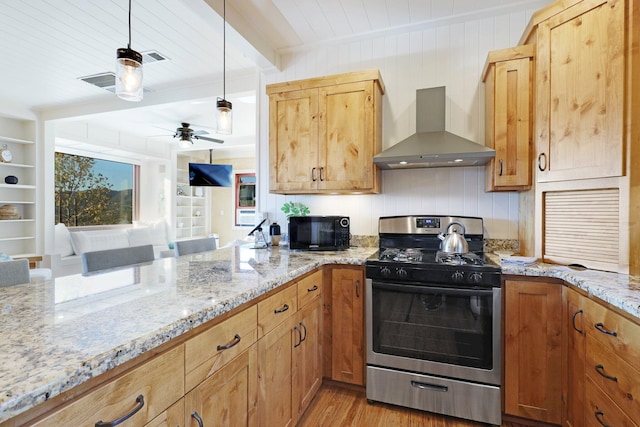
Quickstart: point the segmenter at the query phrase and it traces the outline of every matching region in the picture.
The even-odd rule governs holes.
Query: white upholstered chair
[[[144,245],[142,246],[136,246],[113,249],[85,252],[82,255],[82,269],[84,274],[107,269],[154,261],[154,251],[152,245]]]
[[[0,262],[0,286],[8,286],[26,283],[30,283],[29,262],[27,259],[20,259],[18,260],[13,260]]]
[[[179,241],[175,242],[175,250],[176,256],[191,254],[200,252],[217,250],[215,237],[208,237],[206,238],[202,238],[186,240]]]

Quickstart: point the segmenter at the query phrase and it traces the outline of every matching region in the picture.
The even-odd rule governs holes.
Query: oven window
[[[493,340],[492,335],[493,315],[492,311],[493,297],[491,293],[484,291],[477,295],[461,295],[452,290],[439,288],[436,292],[427,287],[395,285],[385,285],[377,286],[374,281],[372,295],[373,351],[377,353],[483,369],[492,369],[492,352]]]

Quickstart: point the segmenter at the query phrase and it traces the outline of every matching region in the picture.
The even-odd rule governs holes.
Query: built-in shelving
[[[36,145],[34,140],[9,136],[0,136],[0,150],[5,144],[14,157],[10,163],[0,162],[0,206],[9,205],[17,207],[20,219],[10,219],[0,220],[0,251],[14,257],[35,255],[37,251],[36,244],[36,220],[37,212],[36,208],[37,186]],[[28,137],[35,136],[35,124],[31,122],[6,118],[0,118],[2,132],[9,134],[22,134]],[[5,184],[5,178],[10,175],[18,178],[18,184]]]
[[[207,211],[207,204],[206,189],[199,187],[190,187],[188,177],[188,163],[192,161],[190,156],[178,154],[177,159],[177,169],[176,182],[177,186],[175,222],[176,238],[178,240],[197,237],[204,237],[208,234],[206,217]]]

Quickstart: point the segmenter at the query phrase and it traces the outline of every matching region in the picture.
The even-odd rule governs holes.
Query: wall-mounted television
[[[220,164],[194,163],[189,163],[189,182],[190,186],[207,186],[230,187],[232,186],[232,165]]]

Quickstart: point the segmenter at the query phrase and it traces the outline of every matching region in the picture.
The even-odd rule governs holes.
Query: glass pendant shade
[[[117,50],[116,73],[116,95],[124,100],[137,102],[143,100],[143,74],[142,55],[139,53],[129,48],[121,48]]]
[[[222,98],[218,98],[217,103],[217,111],[216,124],[217,126],[216,133],[221,134],[226,134],[228,135],[232,133],[232,118],[233,114],[232,107],[232,103]]]

